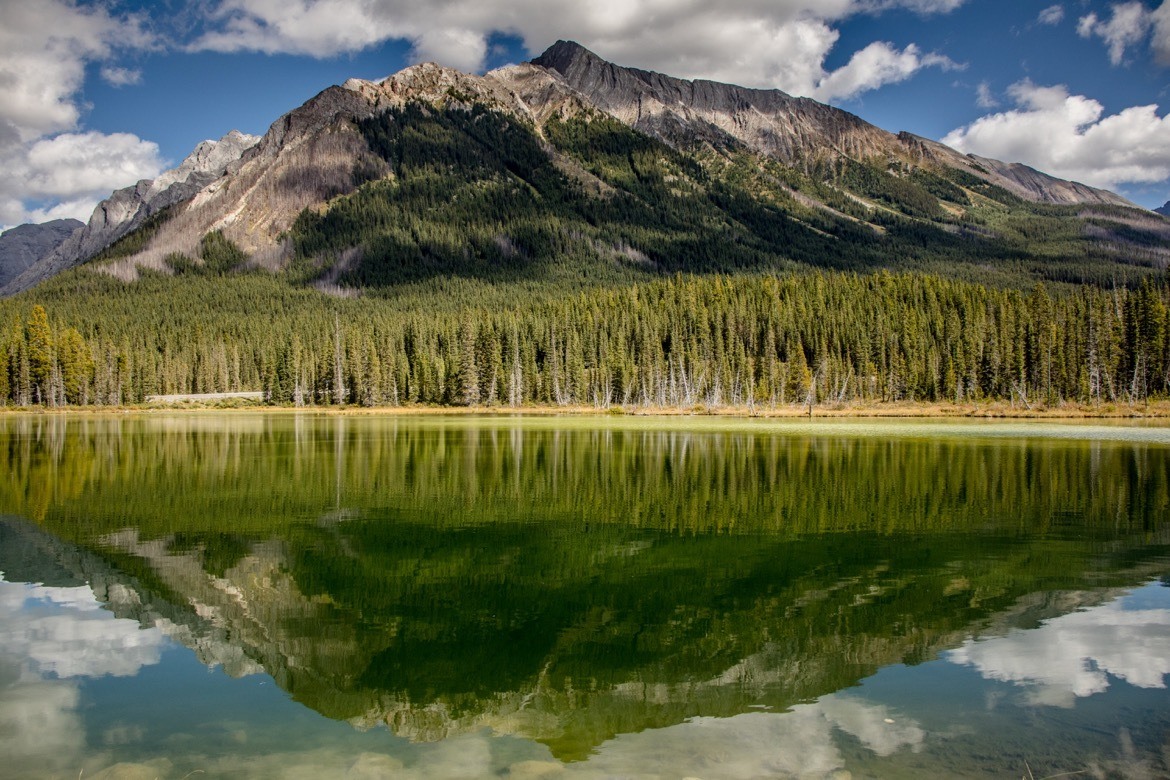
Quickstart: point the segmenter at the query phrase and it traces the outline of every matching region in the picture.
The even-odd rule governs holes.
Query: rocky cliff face
[[[1170,201],[1169,201],[1161,207],[1153,210],[1154,212],[1160,214],[1164,216],[1170,217]]]
[[[62,219],[39,224],[24,224],[0,234],[0,289],[43,257],[53,251],[77,229],[84,225],[80,221],[72,219]]]
[[[1134,205],[1114,193],[1051,177],[1024,165],[962,155],[949,147],[907,133],[891,134],[850,113],[807,98],[796,98],[778,90],[761,90],[702,80],[690,81],[609,63],[575,42],[559,41],[531,63],[557,76],[591,104],[631,126],[675,146],[736,141],[751,150],[788,164],[807,168],[811,163],[845,157],[857,160],[885,160],[957,168],[1002,187],[1029,201],[1044,203]],[[556,93],[546,89],[542,96],[528,89],[534,100]],[[515,75],[531,76],[515,70]]]
[[[52,252],[44,256],[2,287],[0,294],[16,293],[93,256],[140,226],[154,214],[191,198],[209,184],[220,178],[250,150],[259,139],[233,130],[218,141],[204,141],[177,167],[162,174],[154,180],[142,180],[135,185],[117,191],[97,206],[87,225],[73,233]]]
[[[845,156],[857,159],[903,153],[897,138],[849,113],[806,98],[796,98],[778,90],[761,90],[702,80],[690,81],[609,63],[574,42],[559,41],[531,63],[559,75],[573,89],[585,97],[589,103],[632,127],[674,145],[697,141],[737,141],[753,151],[793,164],[801,164],[835,156]]]

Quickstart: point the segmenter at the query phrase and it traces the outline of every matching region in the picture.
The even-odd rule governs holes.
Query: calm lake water
[[[338,417],[280,414],[0,417],[0,777],[698,777],[1036,777],[1088,770],[1084,776],[1164,777],[1170,765],[1170,429],[1137,425],[801,422],[714,419]]]

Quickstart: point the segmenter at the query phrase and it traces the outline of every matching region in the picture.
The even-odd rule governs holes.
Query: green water
[[[536,777],[1015,777],[1081,771],[1117,777],[1170,775],[1170,586],[1170,429],[1140,425],[581,418],[355,418],[284,414],[0,417],[0,681],[0,776],[185,776]]]

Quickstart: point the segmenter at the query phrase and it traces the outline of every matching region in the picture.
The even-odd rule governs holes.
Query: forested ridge
[[[1170,290],[1155,233],[1124,225],[1128,210],[1099,206],[1075,218],[1071,208],[1030,204],[973,176],[841,160],[809,174],[734,149],[679,151],[603,116],[553,118],[540,130],[476,105],[442,108],[410,104],[356,123],[374,155],[353,172],[365,185],[323,207],[304,210],[286,237],[291,259],[281,271],[261,270],[219,231],[205,235],[196,256],[170,255],[164,272],[141,270],[131,283],[94,271],[135,253],[176,210],[163,212],[90,263],[0,303],[0,397],[6,405],[133,404],[153,395],[261,390],[276,404],[446,405],[743,406],[849,402],[1002,400],[1032,403],[1133,401],[1170,394]],[[830,210],[806,205],[800,193],[812,194]]]

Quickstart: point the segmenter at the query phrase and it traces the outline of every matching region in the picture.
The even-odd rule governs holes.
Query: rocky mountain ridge
[[[1154,212],[1160,214],[1164,216],[1170,217],[1170,201],[1169,201],[1161,207],[1154,209]]]
[[[1130,202],[1114,193],[1058,179],[1018,163],[1007,163],[958,153],[939,143],[905,133],[891,134],[848,112],[802,97],[793,97],[781,91],[745,88],[706,80],[691,81],[609,63],[573,41],[559,41],[531,63],[560,76],[566,84],[601,109],[634,128],[674,145],[701,137],[730,137],[759,153],[791,165],[805,165],[839,157],[863,160],[872,158],[903,159],[914,164],[924,162],[959,168],[1011,191],[1028,201],[1060,204],[1092,203],[1132,206]]]
[[[717,156],[745,151],[814,177],[853,164],[864,165],[884,176],[904,177],[920,169],[994,187],[1029,203],[1133,208],[1133,204],[1113,193],[1057,179],[1023,165],[964,155],[937,142],[906,133],[892,134],[840,109],[775,90],[750,89],[704,80],[690,81],[609,63],[576,43],[559,41],[533,61],[474,76],[428,62],[412,66],[378,83],[354,79],[328,89],[276,121],[261,139],[233,131],[218,142],[204,142],[177,169],[113,194],[97,208],[86,227],[0,289],[1,295],[10,295],[101,254],[108,272],[123,279],[135,278],[140,267],[169,272],[165,259],[176,253],[197,258],[202,237],[217,230],[251,257],[254,265],[276,270],[291,258],[287,233],[301,212],[324,210],[332,199],[352,193],[365,182],[388,176],[387,163],[371,150],[356,124],[410,103],[456,109],[480,106],[515,118],[541,136],[550,120],[604,115],[683,152],[706,150]],[[566,173],[602,193],[607,189],[546,143],[546,151]],[[788,196],[837,218],[840,208],[789,188]],[[159,224],[132,247],[115,243],[146,225],[153,217]],[[844,194],[877,214],[888,209],[865,195]]]

